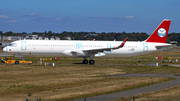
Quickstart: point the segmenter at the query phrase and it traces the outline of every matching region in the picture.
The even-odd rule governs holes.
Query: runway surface
[[[109,76],[107,77],[172,77],[178,79],[176,80],[170,81],[156,84],[148,86],[135,89],[124,91],[119,92],[110,94],[103,95],[92,97],[85,99],[88,101],[108,101],[117,99],[123,97],[127,97],[134,96],[138,94],[151,92],[154,91],[163,90],[161,89],[169,88],[175,86],[180,86],[180,76],[175,76],[172,74],[123,74],[125,75],[121,75]],[[84,99],[76,99],[78,100],[73,100],[76,101],[84,101]]]
[[[0,56],[14,56],[12,55],[7,54],[5,53],[0,53]]]

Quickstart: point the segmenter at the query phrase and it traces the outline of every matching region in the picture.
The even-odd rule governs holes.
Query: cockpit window
[[[9,46],[14,47],[18,46],[17,45],[16,43],[10,43]]]

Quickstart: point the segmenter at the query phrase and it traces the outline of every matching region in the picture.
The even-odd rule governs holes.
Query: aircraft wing
[[[75,50],[67,50],[63,52],[63,54],[73,56],[88,56],[93,54],[97,54],[98,52],[109,51],[116,49],[122,48],[125,44],[128,38],[126,38],[120,45],[116,47],[106,48],[91,49]],[[106,54],[102,53],[100,53],[104,55]]]
[[[98,52],[109,51],[116,49],[122,48],[125,44],[128,38],[126,38],[120,45],[116,47],[106,48],[91,49],[87,49],[77,50],[67,50],[63,51],[63,54],[71,56],[88,56],[94,54],[94,55],[98,53]],[[103,53],[101,53],[101,55],[106,55]]]
[[[81,51],[86,52],[97,52],[110,51],[116,49],[122,48],[125,44],[128,38],[126,38],[119,46],[110,48],[106,48],[94,49],[89,49],[85,50],[87,49]]]

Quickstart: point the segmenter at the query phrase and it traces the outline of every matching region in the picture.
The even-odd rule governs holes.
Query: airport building
[[[10,43],[10,42],[18,40],[60,40],[60,38],[58,37],[53,36],[50,38],[44,36],[40,36],[31,34],[26,34],[28,35],[16,36],[4,36],[0,35],[0,42],[1,40],[0,44],[0,48],[1,50],[4,46],[8,46]]]
[[[53,36],[50,38],[43,36],[34,35],[30,34],[26,34],[28,35],[16,36],[4,36],[0,35],[0,41],[10,41],[23,40],[60,40],[60,38],[58,37]]]

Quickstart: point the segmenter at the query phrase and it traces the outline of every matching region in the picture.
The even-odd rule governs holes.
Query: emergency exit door
[[[26,41],[21,41],[21,50],[26,50]]]
[[[144,53],[146,51],[148,51],[148,44],[147,43],[143,43],[143,49]]]

